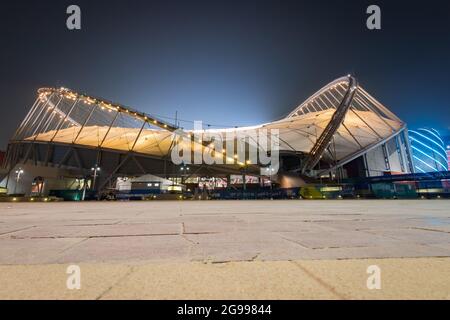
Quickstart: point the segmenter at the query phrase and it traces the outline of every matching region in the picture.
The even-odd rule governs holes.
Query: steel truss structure
[[[159,118],[120,104],[83,94],[64,88],[43,88],[38,91],[38,97],[10,140],[4,165],[11,171],[18,163],[32,163],[38,166],[67,167],[84,173],[94,165],[100,165],[106,174],[99,188],[106,187],[117,175],[135,175],[149,173],[168,176],[176,168],[170,160],[170,153],[174,144],[174,132],[180,128]],[[256,129],[279,130],[279,147],[281,154],[293,154],[299,156],[299,166],[293,171],[303,176],[316,177],[341,168],[346,164],[380,146],[385,150],[387,141],[394,139],[398,145],[401,139],[408,146],[405,123],[363,89],[354,77],[348,76],[338,79],[325,86],[300,105],[285,118],[258,126],[208,130],[204,130],[205,134],[216,132],[226,133],[233,132],[238,136]],[[223,175],[242,172],[242,163],[215,165],[196,165],[191,174]],[[412,171],[409,147],[401,152],[402,172],[407,173]],[[257,163],[246,168],[251,172],[259,172]],[[260,149],[259,141],[246,141]],[[201,143],[203,148],[207,147],[203,141],[193,143]],[[185,131],[190,138],[192,131]]]

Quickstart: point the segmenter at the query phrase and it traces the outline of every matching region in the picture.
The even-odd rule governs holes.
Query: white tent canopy
[[[75,92],[64,88],[58,89],[40,89],[38,98],[30,111],[13,137],[13,141],[25,141],[46,142],[109,149],[127,152],[132,152],[160,157],[166,156],[171,150],[175,136],[172,132],[178,128],[154,117],[121,105]],[[313,148],[339,108],[341,108],[345,97],[350,88],[350,77],[342,77],[324,87],[291,112],[288,116],[277,121],[256,126],[224,129],[204,130],[204,134],[221,132],[225,137],[231,132],[244,134],[254,129],[278,129],[280,136],[280,151],[310,153]],[[371,96],[362,87],[357,86],[343,120],[333,134],[330,147],[322,154],[324,160],[342,161],[388,139],[403,129],[405,124],[385,107]],[[250,142],[258,146],[257,141]],[[206,148],[202,140],[202,148]],[[189,136],[194,132],[188,131]],[[192,140],[194,144],[200,142]]]

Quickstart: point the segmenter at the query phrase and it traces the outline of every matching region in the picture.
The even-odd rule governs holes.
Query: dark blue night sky
[[[126,1],[61,1],[34,1],[3,2],[1,20],[1,108],[3,120],[0,130],[0,149],[5,149],[7,141],[33,102],[36,89],[43,86],[63,86],[128,105],[151,114],[173,117],[176,111],[182,120],[199,120],[221,126],[251,125],[280,118],[325,84],[348,73],[354,73],[366,89],[412,127],[429,126],[445,132],[450,126],[450,4],[449,0],[420,2],[406,1],[258,1],[242,0]],[[69,4],[78,4],[82,11],[82,31],[70,31],[65,27],[66,9]],[[382,8],[382,31],[369,31],[366,27],[366,7],[375,3]],[[190,127],[190,122],[181,122],[183,126]]]

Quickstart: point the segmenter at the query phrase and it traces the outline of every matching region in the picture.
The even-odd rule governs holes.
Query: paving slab
[[[448,244],[450,250],[450,233],[430,229],[412,228],[408,229],[396,229],[374,230],[370,230],[366,231],[366,232],[381,236],[384,238],[389,238],[401,240],[406,241],[410,243],[423,244]]]
[[[361,258],[450,256],[448,233],[450,226],[450,201],[438,200],[356,200],[307,201],[303,200],[276,201],[196,201],[76,202],[40,203],[0,203],[0,264],[55,262],[77,262],[142,260],[205,261],[246,261],[250,260],[335,259]]]
[[[80,264],[81,287],[80,290],[69,290],[67,286],[67,281],[70,274],[67,273],[69,265],[57,265],[52,264],[48,265],[38,265],[32,266],[28,265],[0,266],[0,300],[32,299],[71,300],[75,299],[92,300],[100,297],[131,271],[131,266],[125,265]]]
[[[111,263],[79,263],[81,289],[71,291],[67,286],[69,264],[29,265],[0,266],[0,299],[187,299],[256,299],[399,299],[450,299],[450,258],[425,258],[409,259],[310,260],[233,262],[217,263],[181,262],[156,263],[150,261]],[[370,276],[367,269],[371,266],[376,266],[379,271],[380,289],[371,289],[366,285]]]
[[[35,225],[26,223],[25,224],[21,223],[13,223],[7,224],[9,223],[2,223],[4,224],[0,224],[0,239],[3,238],[7,238],[12,234],[19,231],[31,229],[31,228],[35,227]]]
[[[294,262],[298,265],[306,272],[322,283],[326,283],[333,291],[337,293],[345,299],[450,299],[450,259],[388,259],[366,260],[322,261],[300,261]],[[367,286],[367,280],[369,276],[368,271],[368,266],[377,266],[380,271],[380,289],[375,289],[369,290]]]
[[[34,239],[39,238],[79,238],[102,237],[112,237],[158,235],[176,235],[180,233],[180,224],[119,224],[96,224],[94,225],[89,224],[85,225],[75,225],[53,226],[40,226],[20,231],[14,232],[12,235],[10,232],[10,237],[16,239],[23,239],[30,238]]]
[[[61,263],[92,262],[104,262],[145,260],[162,261],[185,261],[189,259],[189,249],[190,243],[178,235],[157,236],[135,236],[90,238],[83,241],[60,254],[54,262]]]
[[[426,221],[422,220],[414,219],[407,219],[400,217],[383,217],[383,219],[378,219],[368,217],[370,218],[362,218],[350,220],[342,220],[330,219],[326,221],[317,221],[316,224],[325,227],[331,228],[335,230],[354,231],[379,230],[384,230],[387,226],[390,228],[405,229],[417,227],[422,227],[426,225]]]
[[[37,264],[50,263],[54,262],[58,255],[83,241],[83,239],[71,238],[65,238],[63,239],[0,239],[0,265],[17,264]]]
[[[379,246],[385,246],[395,244],[400,244],[400,241],[394,239],[360,231],[345,231],[312,232],[305,232],[301,233],[297,232],[282,232],[281,235],[285,238],[296,242],[305,247],[313,249],[334,248],[362,247]]]
[[[281,250],[271,251],[273,250],[264,250],[258,257],[259,260],[277,261],[278,260],[296,260],[300,259],[307,260],[322,260],[335,259],[339,260],[354,259],[359,259],[378,258],[376,259],[404,257],[405,258],[432,257],[446,257],[450,256],[450,249],[448,246],[428,245],[404,244],[399,245],[376,246],[362,247],[331,248],[315,249],[298,249],[285,251]]]
[[[203,264],[199,263],[179,264],[148,265],[137,267],[133,273],[114,287],[107,293],[103,295],[101,299],[233,299],[336,299],[340,297],[318,284],[302,270],[288,262],[274,262],[270,263],[258,262],[247,263],[243,262],[232,262],[224,264]]]

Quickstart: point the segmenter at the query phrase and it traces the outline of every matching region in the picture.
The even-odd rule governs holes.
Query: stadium
[[[366,178],[414,172],[406,124],[360,86],[355,78],[349,75],[327,84],[286,116],[276,121],[251,127],[191,130],[123,105],[64,88],[39,88],[37,99],[10,140],[4,162],[5,175],[2,183],[10,194],[46,195],[60,191],[74,190],[98,194],[109,190],[158,189],[158,193],[174,191],[183,192],[201,189],[250,189],[255,186],[282,189],[295,188],[316,183],[336,184],[346,179]],[[279,167],[274,173],[271,168],[250,160],[248,151],[231,157],[225,154],[225,149],[237,145],[239,136],[254,129],[259,130],[276,130],[279,134],[278,148],[279,156]],[[225,159],[218,164],[174,164],[171,157],[176,137],[174,133],[182,131],[195,150],[205,151],[212,143],[203,137],[213,133],[233,133],[231,140],[223,141],[222,153],[215,149],[216,157]],[[245,140],[246,150],[251,147],[260,148],[259,141]]]

